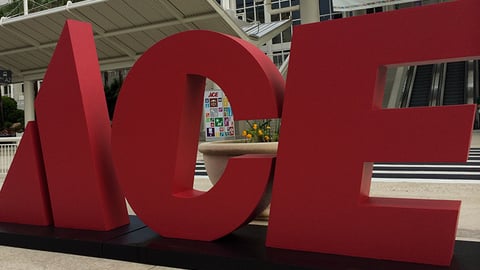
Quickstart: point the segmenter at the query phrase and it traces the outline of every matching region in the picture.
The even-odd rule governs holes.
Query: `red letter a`
[[[35,225],[48,225],[52,224],[52,218],[42,156],[37,127],[35,122],[30,122],[27,126],[11,166],[0,193],[0,221],[5,222]]]
[[[109,230],[129,223],[124,199],[115,177],[111,154],[110,136],[111,132],[95,46],[90,25],[68,20],[48,68],[40,93],[35,101],[39,134],[41,143],[55,226],[60,227],[96,230]]]

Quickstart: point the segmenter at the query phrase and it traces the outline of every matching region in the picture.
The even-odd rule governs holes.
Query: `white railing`
[[[6,175],[13,159],[20,141],[21,137],[0,137],[0,178],[2,178],[3,179]]]

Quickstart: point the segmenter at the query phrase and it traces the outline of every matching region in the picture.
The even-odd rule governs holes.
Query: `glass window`
[[[265,23],[265,16],[264,7],[263,5],[261,6],[257,6],[257,10],[256,12],[257,16],[256,20],[262,23]]]
[[[246,11],[246,18],[247,22],[251,22],[255,21],[255,17],[254,10],[253,8],[248,8]]]
[[[333,19],[342,18],[342,14],[340,13],[335,13],[333,10],[332,0],[320,0],[320,6],[319,4],[320,10],[320,21],[324,21]]]
[[[296,20],[294,19],[300,19],[300,11],[298,10],[294,11],[292,13],[292,19]]]
[[[331,12],[331,1],[319,1],[320,3],[320,14],[322,15],[326,14],[330,14]]]
[[[281,18],[282,20],[286,20],[290,19],[291,13],[289,12],[284,12],[286,13],[281,13]]]
[[[277,67],[280,67],[288,56],[289,54],[289,50],[284,50],[286,51],[278,51],[273,53],[272,56],[272,60]]]
[[[274,44],[278,44],[282,42],[281,38],[281,34],[280,34],[276,36],[272,39],[272,43]]]
[[[320,21],[324,21],[332,19],[330,17],[330,15],[322,15],[324,16],[320,16]]]
[[[292,35],[291,32],[291,27],[289,27],[289,28],[285,30],[282,32],[283,42],[290,42],[291,40]]]
[[[281,8],[290,7],[290,2],[288,1],[282,1],[280,4]]]

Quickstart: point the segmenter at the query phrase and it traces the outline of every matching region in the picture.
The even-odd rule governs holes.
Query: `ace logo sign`
[[[295,27],[288,78],[285,88],[283,79],[271,61],[257,48],[240,39],[207,31],[188,31],[166,38],[149,49],[131,69],[120,94],[113,123],[109,122],[91,26],[82,22],[67,21],[44,79],[41,91],[35,102],[37,121],[29,123],[0,194],[0,220],[4,222],[94,230],[110,230],[129,223],[125,202],[126,198],[142,221],[159,234],[166,237],[210,241],[223,237],[249,221],[263,208],[271,197],[271,211],[266,246],[278,248],[443,265],[448,265],[452,257],[460,201],[451,201],[378,198],[369,196],[372,162],[462,162],[467,158],[475,107],[470,105],[427,108],[381,109],[386,66],[478,58],[480,51],[479,19],[480,1],[464,0],[435,5]],[[282,136],[277,156],[249,155],[231,159],[219,183],[206,193],[193,189],[194,170],[206,77],[214,80],[227,94],[237,119],[282,118]],[[317,135],[314,140],[299,139],[297,129],[306,120],[303,115],[311,115],[317,123],[309,133]],[[251,106],[252,95],[262,102],[262,106]],[[155,117],[162,117],[162,124],[155,123]],[[138,132],[138,127],[144,127],[149,133]],[[192,43],[201,54],[189,49]],[[451,14],[462,14],[459,19]]]

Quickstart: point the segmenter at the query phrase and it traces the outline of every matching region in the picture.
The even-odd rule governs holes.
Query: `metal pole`
[[[28,15],[28,0],[23,0],[24,11],[24,15]]]
[[[30,121],[36,120],[35,119],[34,100],[35,98],[34,81],[24,81],[24,119],[25,125]]]

